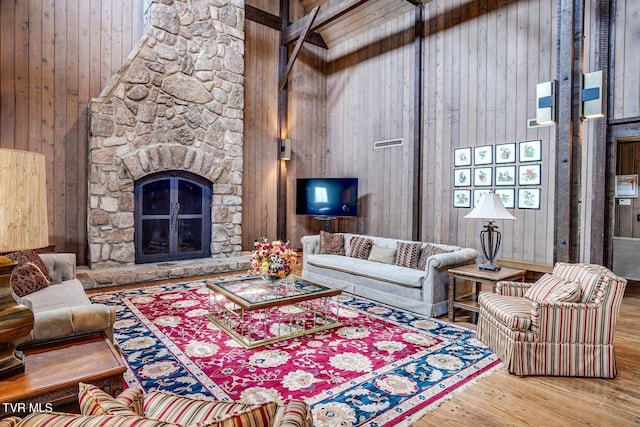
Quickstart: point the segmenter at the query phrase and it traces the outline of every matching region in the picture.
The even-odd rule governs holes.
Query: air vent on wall
[[[394,140],[390,140],[380,141],[374,142],[374,147],[375,149],[386,148],[403,145],[403,139],[392,139]]]

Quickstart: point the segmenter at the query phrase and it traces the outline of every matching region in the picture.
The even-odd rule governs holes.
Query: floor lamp
[[[5,253],[22,250],[46,247],[48,243],[48,227],[46,193],[45,160],[43,154],[7,149],[0,149],[0,253]],[[0,255],[0,378],[6,378],[24,371],[24,362],[21,354],[16,352],[16,346],[20,339],[28,335],[33,327],[34,317],[32,312],[28,307],[17,302],[11,289],[11,275],[17,263],[9,258]]]
[[[483,252],[488,263],[478,265],[480,270],[498,271],[501,267],[494,262],[501,244],[501,234],[494,222],[497,220],[515,220],[516,218],[507,211],[498,194],[490,192],[482,196],[478,203],[470,213],[465,216],[465,218],[474,219],[486,219],[487,223],[484,228],[480,233],[480,239]]]

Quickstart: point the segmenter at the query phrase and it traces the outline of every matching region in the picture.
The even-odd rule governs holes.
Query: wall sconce
[[[582,102],[582,117],[585,119],[599,118],[604,117],[604,109],[602,92],[603,80],[603,72],[601,71],[585,74],[583,77]]]
[[[291,140],[289,139],[281,139],[280,142],[280,150],[279,159],[282,160],[290,160],[291,158]]]
[[[536,91],[536,122],[541,125],[555,123],[556,119],[555,114],[556,80],[537,84]]]

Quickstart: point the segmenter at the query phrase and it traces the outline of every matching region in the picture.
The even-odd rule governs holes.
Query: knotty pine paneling
[[[118,69],[143,34],[143,1],[133,2],[126,0],[70,0],[64,1],[44,0],[0,1],[0,147],[42,152],[46,158],[48,213],[50,240],[59,252],[66,251],[76,253],[78,264],[87,264],[86,216],[87,196],[87,107],[90,98],[98,96],[107,81]]]

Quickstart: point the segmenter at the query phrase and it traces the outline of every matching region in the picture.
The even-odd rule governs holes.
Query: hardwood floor
[[[522,425],[543,426],[625,426],[640,425],[640,338],[638,333],[640,322],[640,282],[630,282],[625,291],[614,338],[618,375],[615,379],[601,379],[554,377],[519,377],[502,370],[484,378],[423,417],[412,426],[416,427],[437,426],[518,426]],[[474,329],[475,325],[468,323],[458,323]]]
[[[443,426],[622,426],[640,425],[640,326],[640,282],[631,282],[627,285],[621,308],[614,342],[619,375],[614,379],[570,378],[562,377],[519,377],[502,370],[480,380],[414,423],[412,427]],[[467,322],[461,314],[456,324],[475,329],[475,325]],[[447,321],[445,315],[438,320]],[[107,289],[86,292],[101,292]]]

